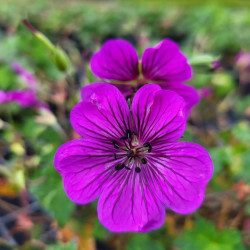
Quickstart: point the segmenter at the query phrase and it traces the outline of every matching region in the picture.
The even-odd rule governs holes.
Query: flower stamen
[[[138,167],[136,167],[135,170],[136,173],[140,173],[141,171],[142,170]]]
[[[147,164],[147,159],[146,158],[142,158],[141,160],[142,164],[145,164],[143,165]]]
[[[143,144],[143,148],[144,147],[148,148],[148,152],[151,152],[152,151],[152,147],[150,143],[148,142],[147,142]]]
[[[115,140],[113,140],[112,143],[116,149],[119,149],[119,145],[117,141]]]
[[[115,166],[115,170],[120,170],[126,167],[125,164],[121,163],[123,164],[119,164]]]
[[[125,136],[123,136],[119,138],[121,139],[119,140],[125,140],[129,139]]]
[[[126,130],[126,135],[127,139],[131,139],[132,135],[131,130],[129,129]]]

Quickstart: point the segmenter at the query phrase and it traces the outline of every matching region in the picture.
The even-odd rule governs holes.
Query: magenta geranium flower
[[[102,224],[112,231],[119,232],[128,231],[145,232],[158,228],[163,224],[165,217],[165,206],[178,213],[185,214],[196,210],[201,204],[204,198],[205,187],[212,175],[213,169],[211,160],[205,149],[196,144],[177,140],[181,137],[185,129],[186,120],[184,114],[185,100],[173,91],[163,90],[157,84],[148,84],[140,88],[135,95],[130,108],[121,92],[113,85],[102,83],[87,85],[82,91],[82,101],[75,106],[71,113],[71,121],[73,128],[84,138],[70,141],[60,147],[55,156],[55,168],[62,176],[65,190],[69,198],[79,204],[85,204],[93,201],[99,197],[98,206],[98,216]]]
[[[38,89],[38,83],[35,78],[31,74],[31,73],[24,69],[19,63],[16,62],[12,63],[11,68],[24,80],[27,85],[28,88],[23,90],[11,90],[7,91],[3,90],[0,90],[0,104],[3,103],[16,103],[22,107],[27,107],[40,108],[49,109],[49,106],[45,103],[39,99],[36,93]]]
[[[93,55],[90,63],[93,73],[100,78],[106,80],[116,82],[122,82],[122,85],[116,84],[116,85],[123,93],[125,97],[131,97],[136,90],[145,83],[159,83],[163,89],[173,90],[183,97],[186,104],[185,113],[189,114],[190,110],[199,100],[199,96],[196,90],[192,87],[188,85],[184,85],[183,82],[191,78],[192,74],[191,68],[187,61],[187,59],[180,51],[177,45],[173,41],[166,39],[161,42],[153,48],[147,48],[142,55],[141,62],[140,62],[136,51],[130,43],[121,39],[114,39],[106,42],[103,46],[100,51]],[[127,86],[123,83],[133,81]]]
[[[31,90],[22,90],[4,91],[0,90],[0,104],[3,103],[7,103],[12,102],[16,103],[22,107],[26,107],[41,108],[49,109],[48,105],[38,99],[35,92]]]

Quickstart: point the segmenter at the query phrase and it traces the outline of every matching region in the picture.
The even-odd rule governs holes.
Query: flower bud
[[[54,54],[53,56],[54,62],[56,66],[60,71],[65,72],[69,71],[70,67],[70,61],[67,55],[61,48],[57,46],[57,48],[56,46],[53,52]]]
[[[189,60],[190,64],[191,64],[194,71],[194,72],[199,73],[205,73],[210,72],[219,67],[220,64],[218,60],[218,57],[206,54],[200,54],[202,55],[197,55],[193,57]]]
[[[66,53],[58,46],[56,46],[43,34],[35,29],[27,20],[23,20],[23,22],[28,29],[45,45],[52,54],[54,64],[60,71],[64,72],[68,72],[70,69],[70,60]]]

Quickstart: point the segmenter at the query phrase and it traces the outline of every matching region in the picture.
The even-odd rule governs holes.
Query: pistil
[[[147,153],[145,152],[150,152],[152,151],[152,147],[150,143],[146,142],[141,146],[138,145],[138,141],[136,137],[136,132],[132,131],[128,128],[125,135],[120,137],[120,140],[122,140],[124,145],[119,144],[118,141],[114,140],[112,142],[114,148],[119,149],[125,151],[124,153],[114,153],[113,156],[114,159],[117,160],[121,159],[123,161],[115,166],[115,170],[123,170],[121,169],[132,170],[131,166],[135,166],[134,170],[135,170],[136,173],[140,173],[142,165],[146,165],[148,162],[147,158],[145,157]],[[122,156],[122,158],[118,157],[118,156]]]

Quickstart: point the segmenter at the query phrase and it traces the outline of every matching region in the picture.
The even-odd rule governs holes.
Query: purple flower
[[[16,73],[21,77],[28,86],[31,89],[35,91],[39,90],[38,89],[38,83],[34,76],[28,71],[22,67],[19,63],[15,62],[13,63],[12,63],[11,67],[15,72]]]
[[[211,63],[212,69],[216,69],[220,67],[220,61],[215,61]]]
[[[37,97],[34,91],[30,90],[20,90],[8,91],[4,91],[0,90],[0,104],[3,103],[14,102],[18,104],[22,107],[27,107],[42,108],[49,109],[48,105],[45,103],[37,99]]]
[[[87,85],[82,90],[82,101],[73,108],[70,119],[73,127],[83,138],[70,141],[62,145],[57,151],[54,162],[56,170],[60,172],[63,180],[65,190],[69,198],[78,204],[85,204],[91,202],[100,197],[98,203],[98,217],[102,224],[112,231],[119,232],[129,231],[144,232],[158,228],[164,223],[166,206],[176,212],[183,214],[189,213],[197,209],[201,204],[204,198],[205,187],[212,175],[213,167],[211,160],[206,150],[197,144],[181,141],[177,141],[184,133],[186,122],[184,114],[185,103],[183,98],[173,91],[165,90],[155,84],[148,84],[140,88],[134,96],[130,110],[125,99],[119,90],[112,85],[103,83]]]
[[[244,51],[240,51],[242,52],[239,52],[237,56],[235,58],[235,63],[237,68],[244,70],[249,70],[250,68],[250,52]]]
[[[204,87],[200,89],[199,88],[199,93],[201,98],[205,99],[209,99],[212,95],[212,91],[213,92],[211,88],[209,87]]]
[[[185,56],[180,51],[177,45],[173,41],[166,39],[160,42],[159,44],[152,48],[147,48],[142,55],[141,61],[139,64],[139,59],[136,51],[130,43],[121,39],[114,39],[106,42],[103,46],[100,51],[93,55],[90,64],[92,70],[95,75],[102,79],[110,81],[121,82],[124,83],[121,86],[116,85],[124,95],[126,97],[131,97],[136,90],[145,83],[159,83],[163,89],[173,90],[183,97],[187,105],[184,112],[188,115],[191,109],[199,100],[199,96],[196,90],[190,86],[181,83],[191,78],[192,74],[192,70]],[[127,86],[126,88],[124,82],[128,82],[128,81],[132,81],[136,83],[135,85],[129,85],[130,92]]]

